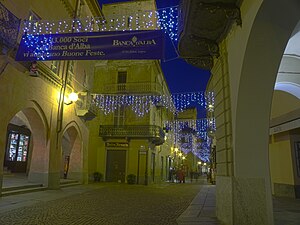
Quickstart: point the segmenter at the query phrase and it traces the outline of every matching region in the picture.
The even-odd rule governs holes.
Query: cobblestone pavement
[[[66,224],[79,225],[83,224],[90,225],[96,224],[115,225],[171,225],[176,224],[176,218],[188,207],[190,203],[200,190],[202,185],[194,183],[177,184],[171,183],[160,185],[151,185],[147,186],[122,184],[112,184],[102,183],[91,189],[86,192],[54,200],[43,202],[39,202],[30,206],[23,207],[0,213],[0,224],[3,225],[57,225],[68,225]]]

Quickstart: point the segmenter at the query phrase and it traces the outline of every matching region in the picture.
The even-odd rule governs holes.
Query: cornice
[[[203,69],[211,70],[213,66],[213,61],[214,57],[218,57],[220,55],[219,50],[219,44],[227,35],[233,23],[241,26],[242,23],[239,9],[236,4],[240,1],[234,0],[223,0],[216,2],[212,1],[182,0],[181,5],[181,12],[179,24],[179,30],[180,36],[178,48],[180,56],[190,63]]]

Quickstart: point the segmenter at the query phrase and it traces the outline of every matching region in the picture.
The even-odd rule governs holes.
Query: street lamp
[[[78,94],[74,92],[70,93],[68,97],[70,101],[75,102],[78,100]]]
[[[78,99],[78,94],[74,92],[72,92],[67,96],[69,97],[65,97],[64,102],[64,104],[69,105],[77,101]]]

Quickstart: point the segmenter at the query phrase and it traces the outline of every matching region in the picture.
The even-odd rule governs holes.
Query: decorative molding
[[[182,15],[180,15],[181,20],[179,26],[182,27],[179,42],[179,53],[182,58],[186,59],[186,61],[200,68],[211,70],[213,66],[213,57],[217,57],[220,55],[219,51],[219,43],[225,38],[234,22],[238,25],[242,25],[240,10],[236,5],[237,1],[233,0],[228,3],[228,1],[220,0],[220,2],[208,3],[202,1],[190,0],[181,1],[181,9]]]
[[[214,14],[216,15],[217,13],[225,15],[226,19],[232,20],[236,22],[238,26],[239,25],[242,25],[242,22],[240,13],[240,9],[234,4],[222,3],[223,2],[213,3],[208,3],[200,2],[199,5],[199,10],[203,9],[202,8],[209,12],[210,14]],[[223,22],[227,22],[228,24],[228,20]]]
[[[69,2],[68,0],[61,0],[61,1],[65,7],[67,11],[67,12],[72,19],[74,16],[74,10],[72,6]]]
[[[185,58],[185,61],[190,64],[197,67],[207,70],[211,70],[214,64],[213,61],[213,57],[211,56],[200,56],[202,57],[192,58]]]
[[[86,2],[88,6],[91,11],[93,16],[98,18],[101,17],[99,18],[104,18],[103,14],[100,8],[99,3],[95,0],[86,0]]]

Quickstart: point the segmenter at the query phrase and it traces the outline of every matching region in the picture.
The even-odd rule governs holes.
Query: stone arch
[[[49,149],[47,145],[48,139],[48,132],[49,128],[47,120],[45,114],[42,109],[37,102],[33,101],[29,101],[24,108],[14,114],[8,122],[9,123],[19,126],[23,126],[29,129],[31,133],[28,155],[28,161],[26,173],[30,182],[35,182],[47,185],[47,177],[49,158]]]
[[[288,93],[298,98],[299,100],[300,98],[300,85],[296,83],[286,82],[276,82],[274,90],[287,92]]]
[[[299,11],[300,5],[297,0],[291,0],[288,3],[280,0],[265,0],[262,3],[251,27],[243,60],[240,75],[236,100],[236,107],[233,130],[234,134],[233,146],[234,148],[234,174],[233,197],[235,204],[240,203],[233,208],[234,215],[233,216],[234,224],[243,224],[250,223],[245,218],[251,218],[251,224],[273,224],[271,192],[268,151],[269,126],[270,112],[274,87],[277,74],[283,54],[289,39],[296,25],[300,19]]]
[[[64,128],[61,142],[62,146],[62,151],[61,174],[61,178],[70,179],[75,180],[82,181],[83,177],[83,152],[82,135],[79,127],[77,123],[73,121],[72,121]]]

